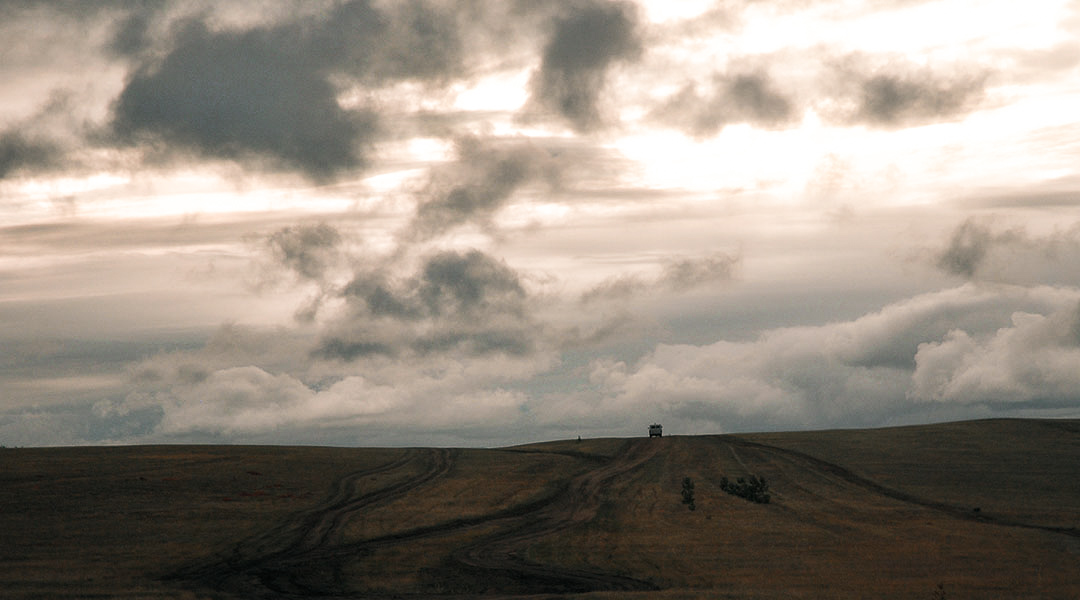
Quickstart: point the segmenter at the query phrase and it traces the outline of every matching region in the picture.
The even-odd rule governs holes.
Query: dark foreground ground
[[[399,597],[760,598],[1057,598],[1080,599],[1080,421],[994,420],[907,428],[797,433],[562,441],[496,450],[182,446],[0,450],[0,598],[395,598]],[[725,492],[720,483],[752,475],[766,478],[770,503],[755,503]],[[683,502],[683,481],[692,479],[695,511]]]

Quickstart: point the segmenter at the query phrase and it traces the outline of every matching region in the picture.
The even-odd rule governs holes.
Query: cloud
[[[462,224],[473,222],[490,225],[491,217],[510,200],[516,191],[531,184],[545,182],[550,186],[557,183],[562,167],[553,155],[536,144],[515,140],[505,143],[473,137],[458,139],[456,162],[435,170],[422,193],[410,231],[413,237],[423,239],[429,238]]]
[[[917,81],[889,75],[875,75],[861,82],[862,96],[860,110],[858,116],[875,125],[888,126],[912,122],[925,122],[958,115],[982,93],[982,83],[977,81],[944,82],[938,81]]]
[[[1074,265],[1080,258],[1080,223],[1042,235],[1033,235],[1021,226],[997,227],[993,219],[969,217],[954,229],[947,244],[933,255],[936,266],[944,272],[966,278],[1018,284],[1058,284],[1075,285],[1080,284]]]
[[[518,393],[498,388],[468,393],[461,393],[462,382],[455,376],[439,378],[420,376],[408,383],[391,386],[378,384],[360,376],[349,376],[322,390],[312,389],[289,375],[269,373],[254,366],[218,370],[204,380],[191,385],[178,386],[153,398],[162,408],[162,418],[154,430],[157,435],[171,436],[204,433],[213,435],[248,436],[270,433],[281,435],[289,431],[308,431],[307,435],[314,435],[311,430],[376,426],[385,431],[395,432],[453,427],[460,432],[495,421],[510,422],[519,412],[525,399]]]
[[[643,293],[666,291],[680,292],[711,283],[730,280],[741,260],[739,256],[718,252],[709,256],[697,258],[683,257],[670,258],[663,263],[658,274],[651,276],[636,274],[621,275],[604,281],[584,292],[579,300],[583,303],[589,303],[601,300],[620,299],[631,297]]]
[[[734,270],[740,262],[740,257],[723,253],[716,253],[710,256],[702,258],[676,258],[665,263],[660,281],[672,290],[681,291],[705,284],[717,281],[724,281],[731,278]]]
[[[548,357],[519,358],[495,354],[473,357],[461,352],[421,355],[417,361],[377,361],[347,366],[312,355],[309,351],[315,341],[299,330],[269,330],[225,324],[199,350],[163,353],[138,361],[130,370],[128,393],[115,400],[100,401],[94,405],[96,422],[119,422],[137,416],[144,429],[137,439],[257,439],[320,440],[327,434],[337,443],[355,438],[357,426],[377,426],[388,435],[383,442],[391,442],[403,431],[430,431],[434,428],[453,428],[461,435],[473,428],[489,427],[491,422],[513,422],[526,400],[522,392],[508,389],[508,383],[531,376],[550,365]]]
[[[393,279],[379,273],[360,273],[341,291],[347,306],[346,314],[324,334],[313,354],[316,358],[350,361],[369,356],[424,356],[447,353],[461,353],[468,356],[503,354],[518,356],[532,354],[542,329],[532,320],[528,296],[517,273],[503,263],[476,250],[466,252],[446,251],[427,257],[413,277]]]
[[[886,56],[851,55],[834,64],[831,100],[822,105],[823,112],[835,120],[852,124],[864,124],[887,129],[921,125],[957,119],[975,108],[983,97],[988,75],[983,69],[952,67],[951,74],[944,68],[933,70],[928,67],[919,68],[900,60],[893,60]]]
[[[1001,328],[989,337],[977,337],[959,329],[950,331],[944,339],[921,344],[915,356],[916,366],[909,396],[915,400],[967,404],[1033,404],[1041,406],[1078,406],[1080,399],[1080,300],[1073,305],[1063,307],[1047,315],[1017,311],[1011,317],[1011,326]]]
[[[112,108],[111,130],[118,142],[155,149],[183,149],[202,157],[236,161],[261,168],[295,170],[316,181],[329,180],[344,171],[366,166],[371,145],[381,132],[375,109],[356,106],[359,98],[370,98],[376,91],[401,81],[416,81],[437,87],[465,74],[465,49],[462,32],[466,11],[451,4],[420,1],[381,3],[353,0],[316,11],[261,10],[262,20],[239,20],[222,7],[178,19],[158,6],[130,11],[116,27],[110,45],[112,51],[135,59],[135,65]],[[163,24],[170,15],[174,20],[169,28]]]
[[[342,169],[360,166],[363,161],[358,146],[372,137],[374,130],[371,116],[343,109],[336,100],[336,90],[320,67],[325,66],[298,51],[296,33],[287,29],[255,29],[244,31],[211,31],[201,22],[189,22],[178,35],[175,46],[159,65],[143,65],[136,70],[115,102],[112,127],[121,140],[152,142],[157,140],[187,148],[207,157],[246,161],[263,158],[285,167],[295,168],[316,179],[326,179]]]
[[[637,6],[626,2],[600,2],[591,0],[573,5],[567,14],[556,17],[551,35],[543,49],[541,65],[534,74],[530,83],[532,102],[561,116],[577,131],[585,132],[599,128],[604,120],[598,104],[606,83],[609,68],[619,62],[635,60],[642,51],[642,41],[638,28]]]
[[[325,223],[318,223],[284,227],[267,236],[266,243],[274,259],[294,272],[302,279],[317,281],[322,280],[328,267],[336,258],[336,254],[342,241],[341,236],[337,229]]]
[[[972,278],[985,260],[987,254],[993,245],[1019,241],[1022,237],[1015,231],[995,233],[987,225],[981,224],[970,217],[955,229],[946,248],[937,256],[937,266],[948,273]]]
[[[801,428],[821,426],[864,426],[906,420],[934,409],[927,403],[963,405],[997,409],[1002,402],[1026,403],[1032,409],[1052,410],[1064,406],[1080,409],[1080,401],[1075,392],[1080,382],[1080,290],[1053,288],[981,288],[969,285],[910,298],[854,320],[817,326],[773,329],[763,333],[755,340],[742,342],[720,341],[704,346],[662,344],[634,365],[608,359],[593,361],[591,378],[605,396],[602,413],[650,414],[686,423],[710,422],[709,428]]]
[[[63,151],[56,143],[44,139],[32,137],[23,132],[16,129],[11,129],[0,133],[0,179],[4,178],[19,171],[27,171],[31,172],[53,168],[59,164]]]
[[[265,329],[227,323],[218,327],[199,348],[187,351],[161,352],[130,364],[128,377],[135,390],[141,393],[159,392],[178,384],[194,384],[204,380],[217,370],[253,365],[268,371],[303,372],[307,366],[307,353],[311,343],[310,336],[298,330],[282,328]]]
[[[728,124],[745,123],[766,127],[776,127],[792,122],[796,115],[792,100],[775,89],[775,85],[764,71],[730,74],[714,74],[705,94],[700,93],[694,83],[688,84],[652,112],[652,117],[658,122],[678,128],[693,136],[701,138],[716,135]]]
[[[71,113],[75,110],[72,93],[62,90],[54,90],[44,103],[29,117],[15,122],[0,131],[0,179],[20,173],[31,174],[73,167],[73,162],[69,156],[73,136],[78,135],[78,130]]]

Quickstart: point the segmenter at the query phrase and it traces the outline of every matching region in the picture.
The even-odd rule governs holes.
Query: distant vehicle
[[[662,437],[662,424],[655,423],[649,426],[649,437]]]

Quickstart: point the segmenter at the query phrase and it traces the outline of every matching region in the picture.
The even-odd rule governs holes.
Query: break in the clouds
[[[1080,54],[1075,41],[1080,9],[1064,0],[1013,2],[750,2],[591,0],[489,3],[419,0],[117,2],[1,2],[0,16],[0,445],[166,442],[495,445],[561,437],[641,434],[643,424],[660,421],[675,433],[886,425],[993,416],[1080,416],[1080,171]]]

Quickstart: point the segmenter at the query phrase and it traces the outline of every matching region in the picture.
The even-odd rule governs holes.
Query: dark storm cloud
[[[707,137],[719,133],[726,125],[736,123],[748,123],[765,127],[774,127],[793,121],[795,110],[791,99],[776,90],[774,84],[765,72],[751,72],[729,75],[717,74],[713,76],[709,89],[705,94],[700,93],[694,84],[689,84],[670,98],[652,114],[657,121],[680,129],[696,137]]]
[[[296,52],[295,41],[280,30],[262,30],[213,32],[197,21],[184,28],[173,51],[156,67],[142,66],[131,78],[115,103],[114,128],[122,139],[136,139],[148,134],[213,157],[231,159],[266,157],[322,180],[345,168],[359,166],[362,161],[357,145],[371,137],[373,130],[369,117],[344,111],[337,102],[335,89],[325,75],[302,54]]]
[[[601,125],[603,118],[598,103],[606,82],[609,68],[620,61],[630,61],[636,59],[642,51],[642,41],[638,28],[637,6],[624,2],[599,2],[593,1],[574,5],[568,13],[556,18],[552,33],[544,47],[541,64],[531,81],[532,99],[541,106],[556,113],[567,120],[575,130],[584,132],[595,129]]]
[[[495,310],[501,313],[522,313],[525,293],[515,272],[505,265],[476,250],[463,254],[448,252],[441,253],[428,260],[423,269],[421,282],[418,290],[420,298],[432,316],[454,315],[477,316],[481,313]]]
[[[370,81],[413,79],[422,80],[443,80],[462,73],[464,57],[458,14],[445,5],[417,0],[389,3],[378,8],[365,0],[342,4],[335,9],[320,32],[316,50],[333,57],[342,69]]]
[[[0,180],[19,171],[27,171],[31,172],[48,169],[58,165],[63,154],[63,150],[56,144],[49,140],[33,137],[17,129],[0,132]]]
[[[0,131],[0,179],[19,173],[36,173],[74,166],[67,158],[72,144],[72,129],[79,129],[72,116],[73,102],[72,93],[56,89],[35,113],[21,120],[9,124]]]
[[[473,250],[465,253],[446,251],[430,257],[422,265],[419,274],[396,285],[378,276],[362,275],[353,280],[343,291],[348,300],[360,300],[367,315],[413,321],[425,318],[446,318],[454,320],[476,320],[494,314],[520,316],[525,314],[526,293],[516,272],[504,264],[478,251]]]
[[[918,68],[901,60],[889,60],[882,64],[871,64],[888,58],[852,55],[834,65],[838,79],[838,98],[844,106],[834,118],[851,123],[864,123],[875,127],[894,128],[939,122],[958,118],[973,110],[983,96],[988,74],[982,69],[958,67]]]
[[[322,339],[314,353],[316,357],[350,360],[369,355],[396,355],[410,353],[420,356],[453,351],[473,355],[501,354],[522,355],[532,351],[537,333],[529,313],[528,296],[517,273],[503,263],[474,249],[468,252],[447,251],[427,257],[414,276],[395,280],[379,273],[360,273],[343,289],[342,294],[349,308],[349,314]]]
[[[555,183],[559,176],[560,166],[551,154],[537,145],[516,141],[503,143],[475,138],[466,138],[458,141],[457,161],[434,172],[424,192],[411,228],[413,237],[428,238],[465,223],[477,221],[485,223],[508,202],[518,189],[535,182]]]
[[[463,51],[457,13],[439,4],[415,1],[378,6],[366,1],[342,2],[320,16],[300,16],[270,25],[228,29],[211,27],[212,18],[200,15],[171,28],[175,33],[153,53],[146,49],[162,43],[150,36],[153,10],[133,11],[116,27],[110,47],[115,52],[141,57],[114,105],[112,128],[120,141],[175,145],[202,156],[297,170],[314,179],[325,180],[346,169],[364,166],[366,150],[378,132],[373,111],[343,108],[337,98],[343,87],[355,83],[372,89],[406,79],[442,84],[463,73]]]
[[[153,42],[150,30],[156,18],[165,7],[164,3],[147,5],[144,10],[133,10],[118,22],[114,29],[112,38],[107,46],[110,51],[121,56],[136,56],[151,47]]]

